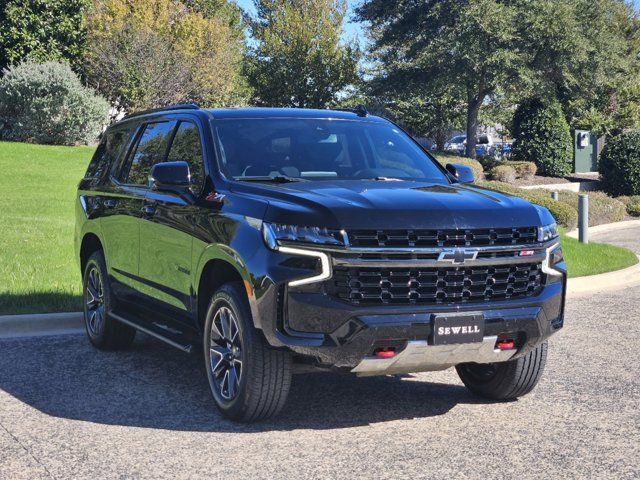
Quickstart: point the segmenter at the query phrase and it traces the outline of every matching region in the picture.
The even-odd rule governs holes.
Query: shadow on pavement
[[[214,431],[255,432],[275,430],[343,428],[401,419],[421,418],[445,414],[458,403],[478,403],[462,386],[426,382],[397,377],[380,377],[358,378],[349,374],[315,373],[295,375],[287,404],[282,414],[270,421],[252,425],[238,425],[223,419],[218,413],[211,399],[201,356],[185,354],[145,337],[136,341],[130,350],[122,352],[103,352],[93,349],[82,335],[7,340],[0,342],[0,388],[22,402],[51,416],[104,424],[186,431]]]

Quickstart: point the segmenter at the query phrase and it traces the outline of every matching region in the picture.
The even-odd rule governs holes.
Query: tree
[[[358,48],[354,45],[343,45],[340,40],[347,3],[343,0],[254,0],[258,16],[251,22],[251,30],[257,44],[249,56],[247,69],[249,81],[255,92],[255,102],[261,105],[320,108],[335,103],[339,92],[357,79]]]
[[[0,71],[12,64],[18,63],[26,59],[42,62],[50,60],[66,60],[75,66],[79,65],[85,41],[84,14],[91,0],[5,0],[0,8]]]
[[[465,105],[458,98],[447,91],[443,91],[429,98],[418,95],[405,97],[399,96],[389,104],[388,109],[393,119],[415,136],[424,136],[432,138],[436,142],[438,150],[442,150],[453,128],[463,124],[465,113]]]
[[[367,0],[357,10],[358,19],[371,23],[373,53],[380,59],[381,69],[376,83],[384,88],[392,87],[402,90],[433,92],[433,85],[451,84],[453,89],[462,93],[466,106],[467,156],[474,157],[475,153],[479,111],[485,99],[499,87],[519,75],[525,64],[524,54],[514,47],[518,42],[517,21],[517,11],[510,3],[493,0],[475,0],[471,1],[453,0]]]
[[[98,0],[87,16],[88,37],[85,70],[89,81],[113,102],[128,111],[161,106],[172,103],[193,101],[209,107],[243,103],[246,96],[246,86],[241,74],[244,40],[240,34],[231,27],[229,17],[216,18],[214,10],[207,10],[206,15],[176,0]]]
[[[487,99],[497,94],[512,97],[515,102],[536,95],[560,99],[564,107],[568,107],[573,99],[590,97],[621,81],[629,81],[631,69],[639,63],[633,53],[633,40],[637,34],[629,7],[621,0],[466,0],[366,0],[357,10],[358,19],[371,24],[372,53],[380,59],[380,70],[375,81],[380,87],[428,92],[433,91],[433,86],[448,82],[463,93],[466,104],[467,156],[474,156],[479,112]]]
[[[559,177],[565,176],[571,173],[572,161],[572,140],[569,127],[559,102],[554,99],[550,101],[538,98],[534,98],[520,104],[514,115],[512,131],[515,138],[512,155],[516,159],[535,162],[538,167],[538,172],[544,175]]]

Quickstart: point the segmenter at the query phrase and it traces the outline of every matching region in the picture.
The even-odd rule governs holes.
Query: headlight
[[[312,245],[325,245],[346,246],[343,239],[345,234],[343,231],[333,230],[317,227],[305,227],[290,225],[275,224],[263,223],[263,236],[267,245],[274,250],[284,243],[298,243]]]
[[[538,227],[538,242],[545,242],[558,237],[559,235],[558,229],[556,223],[553,223],[546,226]]]
[[[303,245],[344,245],[342,238],[344,232],[315,227],[301,227],[289,225],[284,225],[263,223],[263,237],[267,246],[271,249],[288,254],[316,258],[320,263],[320,272],[311,276],[289,281],[288,286],[293,287],[315,283],[324,281],[331,277],[332,273],[331,263],[328,255],[324,252],[286,246],[287,243],[291,244],[296,243]]]

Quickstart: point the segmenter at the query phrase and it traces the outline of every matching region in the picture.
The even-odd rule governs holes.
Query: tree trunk
[[[484,94],[479,94],[473,96],[469,95],[467,107],[466,144],[465,156],[471,158],[476,158],[476,153],[477,134],[478,126],[478,117],[480,108],[484,99]]]

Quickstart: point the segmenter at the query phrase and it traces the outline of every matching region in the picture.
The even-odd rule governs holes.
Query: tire
[[[93,253],[87,262],[83,277],[83,296],[85,327],[88,337],[93,346],[102,350],[120,350],[129,347],[135,338],[136,330],[112,318],[108,314],[112,305],[112,298],[103,251],[98,251]]]
[[[546,361],[548,346],[546,341],[524,356],[517,359],[505,362],[486,364],[467,363],[456,366],[458,374],[462,381],[469,390],[478,396],[494,400],[512,400],[531,392],[541,378]]]
[[[287,352],[275,350],[268,345],[261,332],[254,327],[248,303],[241,283],[233,282],[222,286],[212,297],[206,315],[204,342],[204,356],[207,375],[213,397],[218,408],[225,417],[238,422],[253,422],[271,417],[280,412],[284,405],[289,391],[291,380],[291,355]]]

